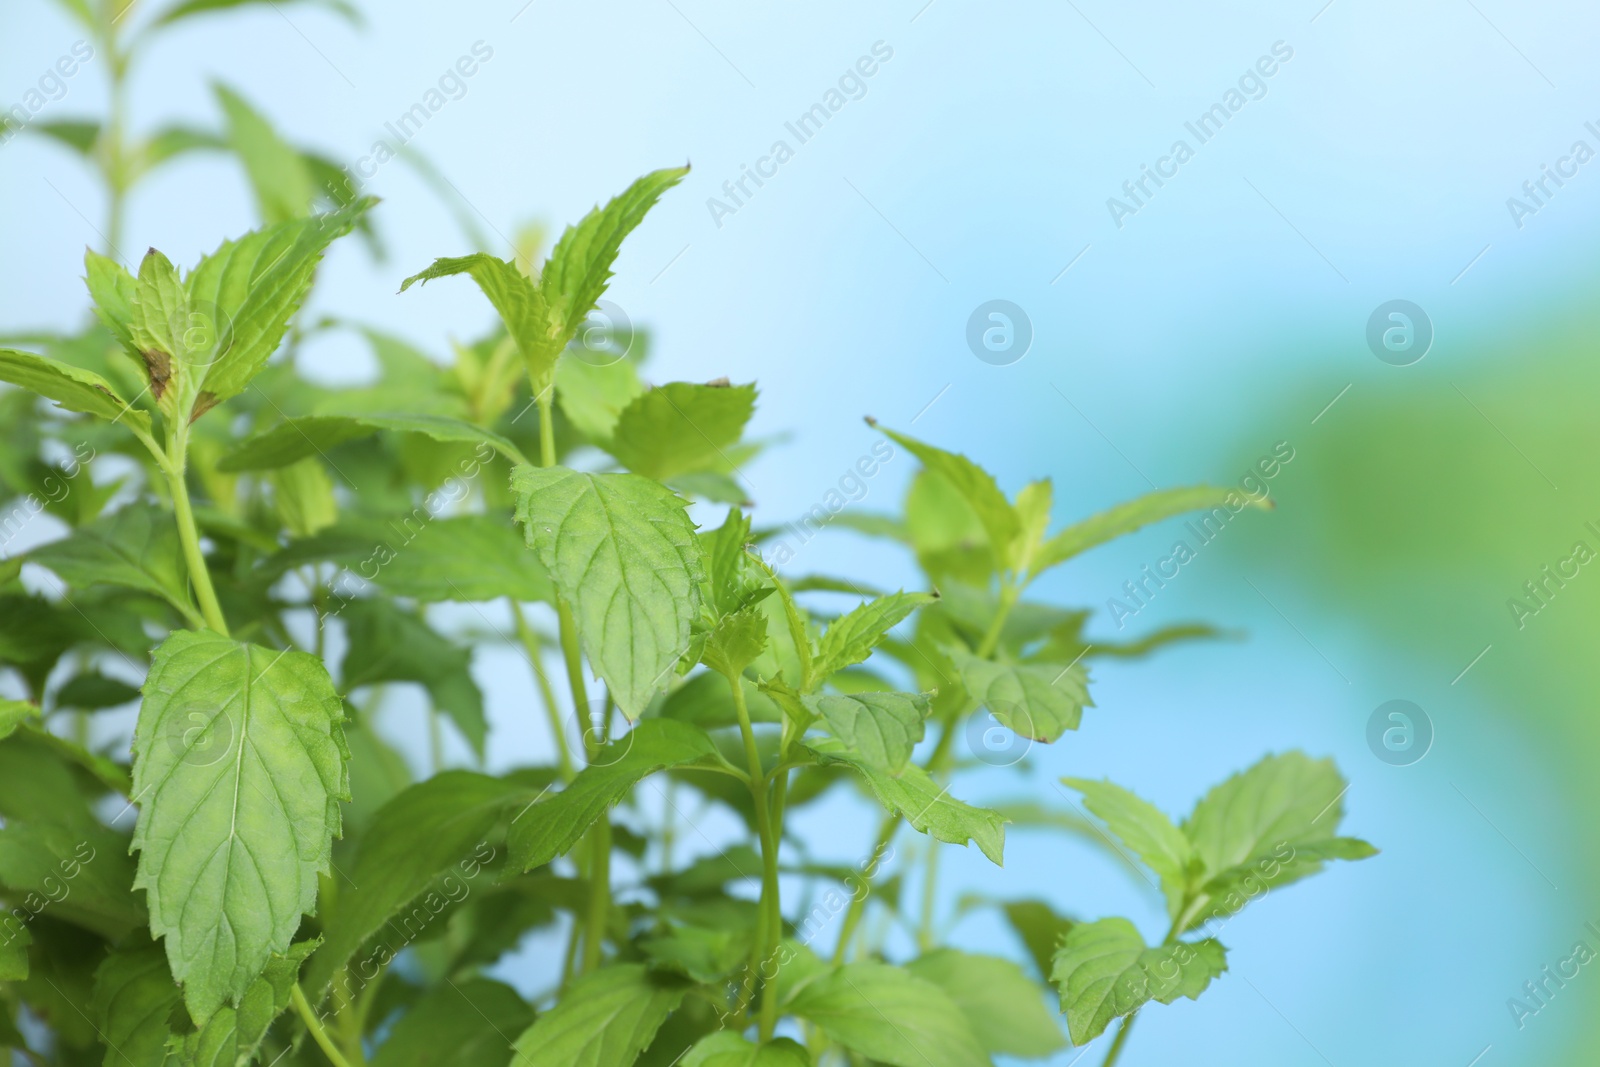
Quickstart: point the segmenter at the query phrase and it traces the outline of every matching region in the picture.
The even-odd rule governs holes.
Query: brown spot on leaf
[[[722,376],[709,381],[705,383],[708,387],[719,388],[727,388],[731,387],[731,382],[728,377]]]
[[[190,419],[191,424],[209,410],[217,405],[219,399],[214,393],[207,391],[202,391],[196,399]]]
[[[141,352],[146,367],[152,394],[159,401],[171,377],[171,360],[167,354],[158,350]]]

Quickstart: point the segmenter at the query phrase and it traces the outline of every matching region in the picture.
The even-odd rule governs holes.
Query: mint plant
[[[835,1063],[978,1067],[1000,1056],[1039,1059],[1117,1028],[1104,1062],[1115,1062],[1146,1004],[1198,996],[1227,970],[1224,928],[1250,900],[1373,848],[1339,832],[1345,783],[1331,763],[1293,752],[1269,756],[1211,790],[1181,823],[1112,782],[1065,778],[1096,822],[1039,798],[994,807],[965,800],[962,776],[996,736],[1007,753],[1065,741],[1092,705],[1089,664],[1210,634],[1184,625],[1121,646],[1085,636],[1088,614],[1029,597],[1038,578],[1093,547],[1181,513],[1254,505],[1238,491],[1202,486],[1158,492],[1063,526],[1046,480],[1007,496],[976,462],[870,421],[862,435],[921,462],[898,515],[843,512],[839,523],[905,547],[922,575],[917,590],[885,591],[842,577],[780,574],[772,530],[754,526],[737,473],[761,447],[745,436],[758,396],[753,383],[645,383],[643,335],[602,356],[583,339],[623,242],[689,170],[659,169],[566,229],[548,256],[471,254],[438,260],[400,285],[405,300],[427,300],[426,282],[476,285],[499,321],[442,365],[406,342],[333,317],[308,324],[302,311],[326,250],[353,230],[371,234],[375,202],[280,179],[329,169],[291,146],[234,94],[220,95],[233,146],[258,194],[263,226],[181,270],[155,249],[129,270],[112,247],[85,256],[94,320],[75,336],[26,335],[0,350],[0,485],[7,543],[46,510],[67,532],[0,565],[0,1044],[36,1064],[468,1064],[474,1067],[799,1067]],[[1124,917],[1077,917],[1069,903],[987,895],[961,905],[999,908],[1025,951],[968,952],[941,944],[937,866],[942,848],[973,846],[999,866],[1008,822],[1064,825],[1147,872],[1171,925],[1154,940]],[[471,667],[476,648],[515,647],[529,668],[520,708],[548,734],[551,761],[496,775],[482,770],[494,738]],[[853,865],[816,860],[791,817],[846,786],[881,813],[871,850]],[[313,330],[344,330],[370,346],[381,371],[371,385],[330,389],[298,374],[295,347]],[[424,697],[428,773],[418,776],[390,739],[397,692]],[[530,998],[489,975],[511,951],[545,945],[550,985]],[[86,137],[107,171],[114,214],[130,180],[122,115]],[[108,53],[127,62],[119,7],[70,2]],[[746,839],[715,845],[685,810],[728,814]],[[189,2],[162,14],[145,30],[239,4]],[[131,741],[107,733],[105,712],[138,703]],[[441,603],[472,605],[481,625],[448,627]],[[821,609],[817,592],[855,599],[842,615]]]

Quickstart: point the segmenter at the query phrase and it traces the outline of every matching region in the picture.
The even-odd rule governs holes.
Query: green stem
[[[179,534],[189,574],[204,621],[209,628],[224,636],[229,636],[228,627],[217,598],[200,544],[185,477],[187,438],[187,426],[172,433],[167,459],[166,472],[175,511]]]
[[[930,837],[928,843],[928,853],[926,863],[926,873],[922,890],[922,904],[917,933],[918,947],[925,952],[934,947],[934,916],[937,885],[938,863],[940,852],[937,841]]]
[[[778,905],[778,849],[768,799],[768,781],[762,769],[760,757],[739,674],[727,674],[728,680],[745,750],[756,823],[763,857],[763,873],[757,938],[752,948],[750,963],[752,983],[760,976],[763,964],[772,957],[781,934],[781,914]],[[777,1009],[775,983],[766,983],[762,990],[759,1033],[762,1041],[770,1039],[776,1023]]]
[[[1003,578],[996,613],[975,654],[981,658],[989,658],[997,646],[1006,621],[1020,596],[1020,589]],[[936,745],[923,767],[931,774],[938,774],[947,769],[957,724],[974,709],[970,705],[946,724]],[[842,963],[853,935],[864,913],[868,893],[854,897],[846,912],[833,960],[835,966]],[[899,827],[902,815],[895,814],[886,817],[881,825],[872,855],[876,858],[888,844]],[[930,840],[930,848],[938,849],[938,843]]]
[[[1118,1060],[1137,1017],[1137,1013],[1125,1017],[1101,1067],[1113,1067]]]
[[[556,451],[554,435],[553,415],[554,387],[552,383],[536,396],[540,420],[539,430],[540,434],[540,465],[545,468],[556,464]]]
[[[307,1027],[313,1039],[322,1050],[334,1067],[351,1067],[349,1060],[344,1056],[326,1032],[300,986],[297,982],[292,988],[291,997],[293,1005]]]
[[[587,973],[598,968],[602,960],[602,951],[610,904],[609,874],[611,845],[611,828],[608,814],[596,821],[590,832],[591,857],[589,878],[590,882],[589,909],[583,951],[583,972]]]
[[[542,647],[538,635],[530,626],[521,605],[513,598],[509,598],[518,636],[524,648],[536,681],[548,721],[556,751],[560,776],[563,782],[570,783],[575,775],[574,767],[556,701],[542,658]]]

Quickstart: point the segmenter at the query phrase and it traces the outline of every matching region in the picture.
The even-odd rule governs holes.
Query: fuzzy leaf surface
[[[135,887],[147,890],[152,934],[163,938],[174,977],[182,983],[189,1012],[199,1020],[243,995],[273,955],[287,953],[302,916],[316,908],[318,874],[328,870],[332,839],[341,829],[339,801],[349,799],[341,701],[322,663],[309,654],[260,648],[214,634],[179,631],[155,651],[134,736],[134,793],[141,806],[132,844],[140,853]]]
[[[699,617],[703,571],[700,547],[682,500],[662,486],[634,474],[585,474],[562,467],[517,467],[511,484],[517,499],[516,516],[559,591],[574,610],[585,653],[593,670],[606,682],[620,710],[636,720],[663,685],[689,645],[691,624]]]

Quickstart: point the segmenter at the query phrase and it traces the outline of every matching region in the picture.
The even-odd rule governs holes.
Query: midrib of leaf
[[[624,600],[624,593],[631,598],[636,592],[622,557],[623,544],[610,502],[602,484],[591,475],[584,474],[605,520],[608,536],[597,544],[595,551],[586,563],[580,585],[588,578],[597,558],[610,546],[612,558],[620,579],[608,602],[606,617],[610,617],[619,600]],[[635,625],[631,608],[625,605],[623,615],[628,621],[630,663],[639,653],[638,630]],[[652,568],[646,568],[649,577],[665,596],[671,597],[671,591]],[[563,528],[572,513],[572,507],[563,516]],[[573,501],[573,508],[577,505],[581,497]]]

